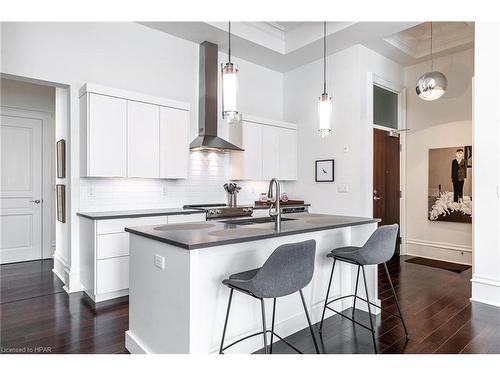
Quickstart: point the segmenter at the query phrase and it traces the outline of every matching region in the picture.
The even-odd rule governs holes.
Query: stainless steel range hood
[[[218,45],[205,41],[200,44],[199,83],[199,136],[193,140],[190,145],[190,150],[215,151],[244,151],[243,149],[221,138],[217,134],[218,108],[217,86],[218,84]]]

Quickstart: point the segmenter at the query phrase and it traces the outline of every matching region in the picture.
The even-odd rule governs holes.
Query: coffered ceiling
[[[285,72],[321,58],[322,52],[323,22],[279,21],[268,21],[264,22],[231,22],[233,55],[277,71]],[[361,44],[405,66],[414,64],[430,58],[430,22],[327,22],[328,55],[357,44]],[[142,25],[198,43],[206,40],[218,44],[221,51],[228,51],[228,22],[140,22]],[[471,22],[433,22],[433,49],[435,57],[445,54],[473,47],[475,25]]]

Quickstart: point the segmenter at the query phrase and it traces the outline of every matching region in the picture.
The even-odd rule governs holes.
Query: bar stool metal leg
[[[223,348],[226,331],[230,310],[234,289],[231,288],[230,291],[229,299],[228,304],[226,316],[224,326],[222,337],[221,341],[220,346],[219,354],[223,354]]]
[[[365,289],[367,305],[368,307],[368,311],[370,324],[372,337],[375,354],[377,354],[378,353],[376,341],[375,336],[375,332],[372,319],[370,304],[370,301],[368,293],[367,281],[364,266],[361,266],[363,275]]]
[[[266,321],[265,310],[264,299],[260,297],[261,307],[262,318],[263,334],[264,348],[265,354],[268,354],[267,339]]]
[[[410,339],[408,332],[403,316],[401,310],[397,296],[395,290],[393,286],[392,280],[389,273],[388,268],[385,262],[384,261],[384,266],[385,272],[389,281],[394,297],[400,318],[405,331],[405,336],[408,341]]]
[[[314,332],[312,326],[309,314],[306,306],[305,301],[302,290],[299,290],[300,295],[304,309],[307,320],[314,344],[315,348],[317,354],[320,354],[319,349]]]
[[[353,309],[352,314],[353,319],[355,315],[356,302],[357,298],[358,285],[359,281],[360,270],[360,266],[358,265],[356,281],[354,297]]]
[[[276,302],[276,298],[274,298],[273,301],[273,305],[272,320],[271,335],[270,350],[270,354],[272,354],[273,342],[274,333],[275,319]]]
[[[336,262],[336,259],[334,259],[333,262],[332,269],[330,277],[328,286],[327,291],[326,297],[322,314],[319,330],[320,335],[322,332],[323,323],[326,310],[328,302],[329,295],[331,286],[332,280],[333,275]]]

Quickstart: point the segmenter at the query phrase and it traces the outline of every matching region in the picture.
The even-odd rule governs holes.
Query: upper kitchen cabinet
[[[81,177],[129,177],[178,179],[187,177],[189,148],[188,135],[190,116],[189,104],[89,83],[80,89],[81,153]]]
[[[159,168],[160,178],[181,179],[187,178],[189,151],[189,128],[190,120],[188,111],[179,110],[167,107],[160,107],[160,129],[159,133],[160,145],[160,149]]]
[[[262,180],[263,172],[263,146],[262,142],[263,136],[263,130],[261,124],[251,122],[243,121],[241,127],[241,146],[245,151],[230,152],[230,178],[236,180]]]
[[[232,152],[230,155],[230,178],[236,180],[269,180],[276,177],[282,180],[297,180],[297,129],[295,124],[257,118],[252,116],[244,115],[241,127],[241,145],[244,150],[243,152]]]
[[[127,174],[128,177],[159,178],[160,152],[160,144],[159,140],[160,128],[160,107],[156,105],[132,101],[128,101],[128,108],[127,153],[128,157]]]
[[[88,93],[80,98],[81,104],[80,113],[86,126],[82,126],[81,139],[82,161],[82,175],[96,177],[123,177],[127,176],[127,101],[123,99],[109,96],[92,93]]]

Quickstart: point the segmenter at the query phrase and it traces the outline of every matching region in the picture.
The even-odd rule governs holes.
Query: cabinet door
[[[280,131],[279,154],[279,179],[284,180],[297,180],[297,165],[298,161],[297,156],[298,152],[297,145],[297,131],[291,129],[282,128]]]
[[[280,158],[280,149],[279,149],[281,129],[276,127],[270,126],[263,126],[263,136],[262,145],[263,149],[262,154],[263,155],[262,159],[263,179],[268,181],[274,177],[279,178],[280,172],[279,166]]]
[[[262,180],[262,126],[254,123],[243,122],[242,127],[242,146],[245,151],[232,153],[239,158],[237,165],[237,171],[235,171],[239,179],[254,180]]]
[[[160,141],[159,145],[160,149],[160,178],[173,178],[180,179],[187,178],[189,151],[189,142],[188,137],[190,120],[189,115],[189,111],[180,110],[166,107],[160,107]]]
[[[129,177],[158,178],[159,174],[159,106],[150,104],[132,101],[128,101],[128,129],[127,133],[128,157],[128,162],[127,173]]]
[[[108,96],[91,93],[89,101],[87,139],[87,176],[98,177],[126,177],[127,173],[127,105],[126,100]]]

